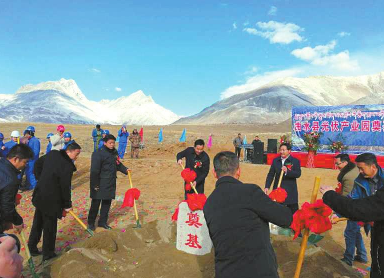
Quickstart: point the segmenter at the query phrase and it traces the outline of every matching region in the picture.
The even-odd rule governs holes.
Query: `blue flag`
[[[244,135],[243,144],[244,145],[248,144],[247,143],[246,135]]]
[[[163,142],[163,129],[161,128],[159,132],[158,138],[158,142],[161,143]]]
[[[181,136],[179,140],[179,142],[186,142],[186,130],[184,127],[184,129]]]

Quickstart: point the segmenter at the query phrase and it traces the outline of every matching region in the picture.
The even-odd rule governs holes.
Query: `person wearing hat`
[[[12,131],[11,136],[11,140],[5,143],[4,145],[5,149],[3,151],[3,156],[6,157],[10,150],[13,146],[17,145],[20,137],[20,135],[18,131]]]
[[[103,130],[101,128],[100,124],[97,124],[95,127],[95,129],[93,129],[92,134],[93,139],[94,143],[94,151],[97,151],[98,149],[99,144],[102,138],[102,134]]]
[[[55,135],[52,133],[48,133],[46,138],[48,141],[48,143],[46,149],[46,153],[44,154],[48,154],[51,150],[52,148],[52,144],[50,138]]]
[[[121,129],[118,132],[119,141],[118,152],[120,159],[123,159],[126,150],[129,134],[129,133],[127,130],[125,125],[123,125]]]
[[[64,145],[63,150],[65,150],[69,144],[73,142],[71,133],[69,132],[65,132],[63,135],[64,141]]]
[[[104,141],[103,141],[106,136],[106,135],[110,134],[109,130],[103,130],[102,135],[102,141],[101,139],[98,146],[98,150],[100,150],[104,145]]]
[[[59,150],[63,149],[63,148],[65,144],[64,135],[65,127],[62,125],[58,125],[57,128],[57,133],[53,136],[50,139],[50,143],[51,141],[52,146],[51,150]]]
[[[4,137],[3,133],[0,133],[0,157],[1,157],[5,156],[3,155],[3,151],[5,150],[4,142],[3,144]]]
[[[37,183],[34,173],[34,165],[38,158],[39,158],[40,150],[40,141],[34,136],[35,134],[35,129],[33,126],[29,126],[24,132],[24,138],[25,136],[28,140],[28,146],[33,150],[34,154],[34,155],[33,159],[29,160],[27,167],[25,169],[26,178],[26,182],[25,187],[22,188],[22,191],[26,191],[29,190],[34,189]]]

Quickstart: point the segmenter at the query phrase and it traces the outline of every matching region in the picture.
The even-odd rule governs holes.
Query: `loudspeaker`
[[[277,139],[268,139],[267,153],[277,153]]]
[[[264,147],[264,143],[262,142],[258,142],[260,143],[254,144],[254,150],[252,162],[254,164],[263,164],[263,159]]]

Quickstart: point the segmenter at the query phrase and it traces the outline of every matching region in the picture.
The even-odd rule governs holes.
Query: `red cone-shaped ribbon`
[[[186,191],[190,191],[192,188],[190,183],[186,183],[185,185],[185,189]]]
[[[197,176],[196,172],[188,168],[184,169],[181,173],[182,178],[184,179],[186,183],[189,183],[195,181],[195,180]]]
[[[21,194],[17,194],[16,197],[16,201],[15,199],[16,207],[18,204],[19,206],[22,198],[22,195]]]
[[[122,206],[122,208],[127,207],[133,207],[134,205],[134,200],[138,200],[140,196],[140,191],[136,188],[132,188],[126,191],[124,199]]]
[[[286,190],[280,187],[272,191],[269,195],[270,199],[271,199],[279,203],[284,203],[284,202],[286,199],[288,194],[287,194]]]
[[[324,233],[332,228],[332,225],[329,217],[332,213],[332,209],[323,203],[323,200],[319,199],[314,204],[310,204],[307,202],[303,204],[301,209],[296,212],[293,216],[293,221],[291,227],[295,232],[294,240],[299,235],[302,229],[307,228],[312,232],[318,234]]]

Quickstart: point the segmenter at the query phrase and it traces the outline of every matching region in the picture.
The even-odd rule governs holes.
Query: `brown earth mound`
[[[168,221],[154,221],[139,229],[134,229],[130,227],[124,232],[117,230],[98,232],[95,236],[73,245],[70,250],[66,252],[59,258],[52,262],[51,267],[45,267],[41,277],[63,278],[86,277],[130,277],[151,278],[160,277],[164,278],[175,277],[214,278],[214,257],[213,250],[210,254],[203,256],[196,256],[187,254],[177,250],[175,246],[176,236],[176,225]],[[319,247],[309,246],[306,253],[305,264],[302,271],[301,277],[313,278],[330,277],[361,277],[353,269],[346,266]],[[296,265],[297,257],[300,247],[300,241],[293,242],[289,237],[272,235],[272,241],[278,260],[280,277],[293,277]]]

